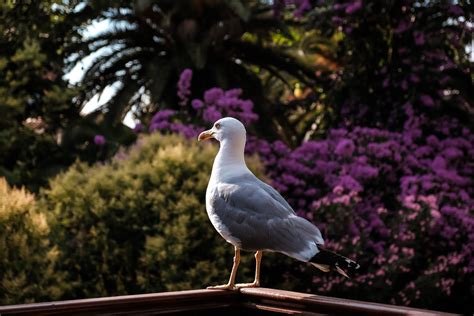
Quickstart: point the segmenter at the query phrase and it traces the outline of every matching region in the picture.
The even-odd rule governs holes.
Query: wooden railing
[[[238,291],[206,290],[197,290],[111,297],[29,304],[4,306],[0,308],[0,316],[13,315],[153,315],[223,315],[227,316],[240,315],[328,315],[340,314],[349,315],[453,315],[446,313],[344,299],[264,288],[249,288]]]

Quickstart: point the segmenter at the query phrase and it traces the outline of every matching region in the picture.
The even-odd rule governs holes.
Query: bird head
[[[226,117],[216,121],[211,129],[202,132],[198,137],[199,141],[207,140],[213,138],[221,142],[230,140],[231,141],[241,141],[245,142],[246,138],[246,130],[243,124],[238,120],[234,118],[230,117]]]

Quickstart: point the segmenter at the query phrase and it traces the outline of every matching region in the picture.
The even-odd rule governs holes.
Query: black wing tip
[[[318,245],[319,251],[314,257],[310,259],[310,262],[321,265],[329,266],[330,270],[333,270],[346,277],[349,278],[354,275],[361,266],[355,261],[334,252],[328,250]]]

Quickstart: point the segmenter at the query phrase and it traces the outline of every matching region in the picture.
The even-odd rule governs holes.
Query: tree
[[[0,254],[0,304],[4,305],[11,304],[17,304],[58,299],[66,285],[61,284],[63,273],[54,270],[58,253],[56,249],[51,247],[48,239],[49,229],[45,213],[38,210],[34,195],[23,189],[10,188],[4,178],[0,178]]]
[[[282,20],[275,17],[272,6],[263,1],[121,1],[110,3],[87,3],[83,10],[95,10],[97,21],[104,20],[109,21],[110,29],[86,39],[76,38],[67,49],[77,58],[72,59],[71,66],[86,56],[97,55],[92,64],[87,70],[81,83],[84,93],[77,99],[80,105],[109,86],[118,86],[116,96],[99,110],[104,113],[104,125],[114,126],[121,122],[125,114],[131,109],[138,118],[162,108],[181,109],[175,91],[179,75],[186,68],[192,68],[194,72],[193,94],[200,96],[207,89],[216,86],[226,89],[237,87],[243,88],[245,96],[250,96],[255,104],[257,113],[262,117],[270,118],[259,122],[259,132],[271,138],[278,134],[278,126],[272,118],[278,111],[274,105],[278,100],[268,98],[260,80],[261,74],[268,74],[277,81],[291,88],[296,80],[311,86],[317,82],[313,68],[294,54],[297,44],[295,37],[297,33],[288,28]],[[280,119],[284,120],[285,116],[280,114]]]
[[[167,137],[158,133],[139,139],[139,143],[128,151],[121,152],[109,162],[90,167],[83,163],[78,163],[52,181],[51,188],[43,192],[41,207],[50,211],[52,238],[59,251],[59,271],[67,272],[66,283],[71,285],[70,291],[66,292],[64,298],[77,298],[201,288],[208,284],[225,281],[232,259],[232,249],[213,229],[204,207],[204,198],[213,158],[216,152],[215,147],[198,145],[195,139],[189,141],[175,135]],[[252,274],[250,264],[242,270],[250,279]],[[258,164],[254,159],[249,166],[258,170]]]
[[[63,61],[64,57],[63,43],[67,28],[63,22],[66,6],[60,1],[34,1],[30,3],[9,1],[0,3],[0,16],[2,20],[0,24],[0,96],[0,153],[0,176],[6,177],[10,183],[26,185],[34,190],[46,183],[46,178],[68,163],[71,159],[59,146],[57,140],[58,133],[70,120],[78,116],[78,108],[73,105],[71,101],[75,91],[69,88],[63,78]]]

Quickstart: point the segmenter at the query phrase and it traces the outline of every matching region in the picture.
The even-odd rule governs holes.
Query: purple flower
[[[340,17],[338,16],[333,16],[331,19],[332,23],[333,23],[337,26],[342,24],[344,20]]]
[[[360,0],[356,0],[346,7],[345,11],[347,14],[351,14],[361,9],[362,7],[362,1]]]
[[[149,132],[153,132],[161,130],[165,130],[171,127],[171,123],[167,121],[161,121],[159,122],[155,122],[151,124],[149,128]]]
[[[224,93],[222,89],[215,87],[216,88],[212,88],[206,91],[204,95],[204,102],[209,105],[214,105],[219,99],[223,97]]]
[[[159,130],[159,124],[161,123],[154,123],[150,124],[148,131],[151,133],[156,131]]]
[[[411,27],[411,23],[409,21],[405,20],[401,20],[397,26],[394,30],[395,35],[396,34],[399,34],[405,32]]]
[[[216,121],[222,117],[221,113],[214,107],[207,107],[203,112],[203,119],[208,122],[211,123],[215,122]]]
[[[424,105],[428,107],[433,107],[435,104],[433,98],[431,96],[423,94],[423,95],[420,96],[420,100],[423,104]]]
[[[415,31],[414,34],[414,40],[416,45],[419,46],[423,45],[425,42],[425,36],[424,32],[419,31]]]
[[[339,186],[350,191],[352,191],[359,192],[363,190],[363,188],[360,183],[350,176],[349,175],[345,175],[345,176],[340,177],[338,185]]]
[[[191,106],[196,110],[202,109],[204,106],[204,102],[198,99],[193,99],[191,103]]]
[[[161,110],[156,113],[155,114],[152,118],[151,123],[160,122],[166,120],[168,120],[171,116],[175,115],[176,111],[168,109],[163,109],[165,110]]]
[[[180,100],[180,105],[184,106],[187,104],[190,93],[191,82],[193,73],[191,69],[185,69],[180,75],[180,77],[177,85],[178,89],[177,94]]]
[[[410,81],[414,83],[416,83],[420,82],[420,78],[415,74],[410,74]]]
[[[234,117],[240,120],[247,125],[252,123],[258,120],[258,115],[253,112],[253,102],[250,100],[241,99],[240,96],[243,90],[239,89],[232,89],[225,91],[217,87],[207,90],[204,94],[204,100],[194,99],[191,105],[206,122],[213,122],[221,117],[228,116]]]
[[[157,112],[152,118],[149,128],[149,132],[153,132],[159,130],[165,130],[171,127],[170,121],[171,117],[175,115],[176,111],[168,109],[164,109]]]
[[[142,132],[144,129],[144,127],[142,123],[138,122],[133,129],[133,132],[138,133]]]
[[[98,134],[99,135],[95,135],[94,139],[94,143],[99,146],[103,146],[106,142],[106,138],[102,135]]]
[[[227,90],[224,95],[225,95],[226,98],[239,98],[242,93],[242,89],[238,88],[234,88],[234,89]]]
[[[455,147],[447,147],[443,152],[443,154],[446,158],[451,160],[463,157],[463,152],[459,149]]]
[[[348,157],[351,156],[355,148],[355,146],[352,140],[348,139],[342,139],[337,145],[335,149],[335,153],[340,156],[344,157]]]
[[[444,158],[440,156],[437,156],[433,161],[431,166],[432,166],[433,171],[441,170],[446,168],[446,162]]]
[[[301,16],[305,13],[304,12],[311,10],[312,6],[311,5],[310,0],[294,0],[292,1],[297,2],[298,8],[295,12],[294,15],[296,17],[303,17]]]
[[[450,13],[456,16],[461,16],[465,13],[464,12],[460,6],[456,5],[450,5],[448,11]]]

